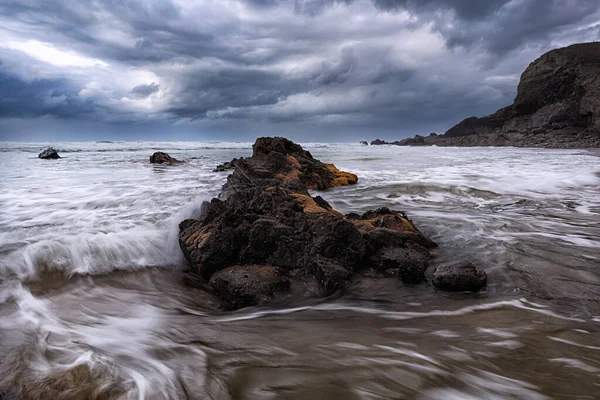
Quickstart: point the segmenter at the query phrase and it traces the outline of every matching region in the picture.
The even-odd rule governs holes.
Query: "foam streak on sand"
[[[582,319],[569,317],[560,315],[543,308],[538,308],[536,304],[529,302],[525,299],[517,299],[513,300],[501,301],[470,306],[455,310],[436,310],[425,312],[395,312],[383,311],[380,309],[360,307],[336,303],[332,304],[328,303],[313,306],[299,307],[284,309],[264,310],[252,312],[248,314],[227,316],[216,319],[219,322],[232,322],[246,320],[250,320],[273,315],[283,315],[312,310],[317,311],[348,311],[367,314],[373,314],[383,318],[395,320],[405,320],[417,318],[438,317],[446,317],[461,316],[482,311],[501,309],[505,307],[512,307],[540,314],[554,318],[578,322],[586,322]]]

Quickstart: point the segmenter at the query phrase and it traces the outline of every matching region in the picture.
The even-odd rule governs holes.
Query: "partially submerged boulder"
[[[449,291],[476,291],[487,285],[487,275],[485,271],[479,270],[471,263],[467,261],[462,261],[460,262],[444,264],[437,267],[433,276],[433,284],[438,288]]]
[[[150,163],[159,164],[166,164],[173,165],[179,163],[183,162],[179,160],[178,160],[163,152],[156,152],[150,156]]]
[[[361,145],[365,145],[366,146],[370,144],[366,141],[363,140],[359,142]]]
[[[38,156],[38,158],[43,159],[57,159],[61,158],[58,153],[54,148],[50,147],[41,152]]]
[[[280,276],[278,269],[271,266],[234,266],[216,272],[211,278],[209,283],[219,297],[223,299],[227,309],[236,309],[251,305],[262,303],[270,300],[276,292],[286,291],[290,287],[290,282],[287,278]]]
[[[320,196],[312,196],[308,189],[321,190],[357,183],[358,177],[354,174],[340,170],[333,165],[320,162],[300,146],[285,138],[257,138],[251,158],[232,160],[233,171],[223,188],[222,196],[227,199],[215,199],[205,203],[200,218],[181,221],[179,238],[180,246],[193,271],[209,282],[228,309],[263,303],[274,294],[288,289],[287,279],[318,282],[319,294],[327,295],[343,287],[359,269],[370,268],[398,276],[406,283],[421,283],[430,258],[429,250],[436,245],[423,235],[403,213],[383,208],[363,214],[342,215]]]

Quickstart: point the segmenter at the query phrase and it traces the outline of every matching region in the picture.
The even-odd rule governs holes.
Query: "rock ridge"
[[[425,281],[425,271],[431,258],[430,250],[437,245],[421,233],[404,213],[383,208],[360,214],[342,215],[320,196],[313,196],[309,191],[355,184],[358,180],[357,176],[315,159],[299,145],[280,137],[270,138],[264,137],[256,140],[251,157],[232,160],[229,166],[233,171],[228,177],[220,197],[204,203],[201,215],[196,219],[187,219],[180,223],[179,243],[192,271],[208,283],[222,300],[226,308],[231,309],[269,302],[280,294],[293,292],[295,286],[311,288],[311,295],[324,296],[344,287],[358,270],[371,269],[399,278],[408,285]]]

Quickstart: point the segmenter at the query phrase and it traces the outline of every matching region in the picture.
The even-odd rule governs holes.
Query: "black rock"
[[[172,165],[177,163],[181,163],[183,161],[180,161],[163,152],[156,152],[151,156],[150,157],[150,163],[161,164],[168,164]]]
[[[320,196],[312,196],[308,189],[319,190],[356,183],[356,175],[339,170],[331,164],[324,164],[296,144],[284,138],[261,138],[256,141],[253,157],[232,161],[233,172],[228,178],[222,193],[224,200],[215,199],[204,204],[202,213],[198,219],[186,220],[180,223],[179,244],[193,271],[210,284],[229,309],[264,303],[270,299],[273,292],[284,290],[286,277],[294,277],[309,286],[316,282],[318,287],[314,293],[326,295],[344,287],[360,268],[382,271],[398,267],[401,280],[415,284],[424,280],[423,272],[429,261],[430,255],[427,249],[436,245],[417,230],[405,214],[384,208],[358,215],[344,216]]]
[[[363,140],[359,142],[361,143],[359,144],[363,145],[367,145],[370,144],[366,141]]]
[[[276,292],[282,292],[288,290],[290,286],[290,282],[287,278],[279,276],[278,269],[270,266],[236,266],[224,269],[214,274],[210,280],[210,285],[225,304],[227,309],[235,309],[260,304],[271,299]]]
[[[43,159],[57,159],[61,158],[58,153],[54,148],[50,147],[41,152],[38,156],[38,158]]]
[[[404,282],[410,284],[418,284],[425,280],[425,272],[429,263],[429,256],[427,252],[417,248],[402,248],[392,247],[381,250],[379,263],[380,268],[390,274],[397,276]]]
[[[472,263],[465,261],[460,262],[444,264],[437,267],[433,275],[433,285],[441,289],[451,291],[477,291],[486,285],[487,281],[487,275],[485,271],[477,269]]]
[[[233,160],[229,162],[225,162],[216,166],[213,172],[222,172],[234,169],[234,163],[238,160],[234,158]]]

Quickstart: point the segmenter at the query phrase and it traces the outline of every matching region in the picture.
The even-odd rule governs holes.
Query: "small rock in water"
[[[433,285],[439,288],[450,291],[477,291],[486,285],[487,281],[487,275],[485,271],[479,270],[471,263],[467,261],[462,261],[460,262],[444,264],[437,267],[433,276]]]
[[[38,156],[38,158],[43,159],[57,159],[61,158],[58,153],[54,148],[50,147],[41,152]]]
[[[359,144],[363,145],[367,145],[370,144],[366,141],[363,140],[359,142],[361,143]]]
[[[150,157],[150,163],[161,164],[167,163],[168,164],[172,165],[177,163],[181,163],[181,161],[176,159],[172,157],[166,153],[162,152],[156,152],[151,156]]]

